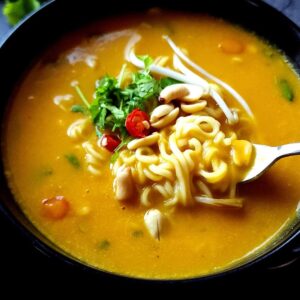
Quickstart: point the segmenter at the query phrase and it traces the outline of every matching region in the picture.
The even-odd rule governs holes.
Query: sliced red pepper
[[[108,134],[103,134],[103,135],[100,142],[101,146],[107,149],[108,151],[113,152],[118,146],[121,142],[119,138],[117,136]]]
[[[125,124],[127,130],[131,136],[135,137],[140,138],[144,137],[148,135],[150,131],[150,125],[149,118],[148,114],[143,111],[139,109],[135,109],[127,116]]]

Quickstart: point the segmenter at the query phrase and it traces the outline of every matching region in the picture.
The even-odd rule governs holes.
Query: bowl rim
[[[36,235],[17,219],[7,206],[0,200],[0,212],[25,238],[31,242],[33,248],[44,254],[46,256],[57,260],[66,265],[67,264],[76,269],[85,272],[93,273],[95,275],[103,275],[111,277],[113,279],[127,280],[135,282],[142,282],[160,284],[171,284],[180,282],[184,283],[203,282],[208,281],[235,274],[239,272],[247,270],[265,260],[269,257],[282,250],[294,240],[300,237],[300,228],[279,242],[275,247],[268,249],[255,257],[243,263],[230,265],[213,273],[203,274],[185,278],[146,278],[119,273],[99,268],[78,259],[57,246],[51,241],[33,225],[42,236],[42,239]],[[49,0],[41,5],[40,8],[34,11],[29,14],[15,26],[0,38],[0,50],[19,29],[33,17],[48,8],[56,4],[59,1],[53,0]],[[299,33],[299,42],[300,40],[300,27],[289,18],[268,3],[257,0],[242,0],[258,7],[271,12],[288,24],[289,27]],[[43,240],[43,238],[50,243],[49,244]],[[55,250],[56,246],[59,250]],[[24,217],[28,220],[27,216]]]

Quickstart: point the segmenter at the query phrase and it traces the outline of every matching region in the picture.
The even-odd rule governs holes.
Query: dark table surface
[[[24,237],[0,216],[0,299],[9,299],[13,297],[13,294],[21,292],[24,296],[30,294],[33,298],[36,293],[36,286],[44,290],[44,295],[54,293],[60,298],[62,290],[77,291],[85,289],[85,292],[94,291],[100,298],[104,288],[111,288],[112,285],[117,286],[123,290],[130,285],[117,282],[109,282],[88,274],[83,274],[72,268],[59,262],[55,262],[37,251]],[[299,298],[299,293],[295,289],[300,280],[300,261],[298,260],[283,268],[274,269],[262,268],[258,270],[253,270],[237,276],[233,276],[229,278],[203,284],[198,284],[188,285],[190,289],[199,289],[206,290],[212,293],[228,290],[236,291],[237,288],[242,288],[247,290],[247,295],[254,293],[260,288],[278,293],[284,291],[287,297],[288,292]],[[264,1],[272,5],[282,12],[300,26],[300,0],[266,0]],[[9,28],[2,15],[0,17],[0,37],[7,33]],[[169,291],[187,286],[187,285],[174,285],[166,287]],[[10,296],[2,297],[5,290],[10,291]],[[4,4],[0,1],[0,10]],[[27,288],[20,288],[21,284]],[[111,289],[112,292],[119,290]],[[136,284],[135,287],[142,287]],[[154,291],[153,286],[150,291]],[[86,299],[91,299],[87,295]],[[286,262],[284,258],[282,262]]]

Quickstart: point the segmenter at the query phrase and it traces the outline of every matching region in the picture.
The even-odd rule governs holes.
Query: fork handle
[[[300,143],[290,143],[292,144],[287,144],[276,147],[277,149],[277,156],[278,158],[295,155],[300,155]]]

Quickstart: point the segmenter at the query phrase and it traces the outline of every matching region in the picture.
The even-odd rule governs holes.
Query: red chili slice
[[[118,137],[114,135],[104,134],[101,139],[101,143],[100,141],[101,146],[107,149],[108,151],[113,152],[118,146],[121,142],[119,138]]]
[[[150,130],[150,126],[149,117],[147,113],[138,109],[135,109],[127,116],[125,124],[127,130],[131,136],[135,137],[140,138],[144,137],[148,135]]]

